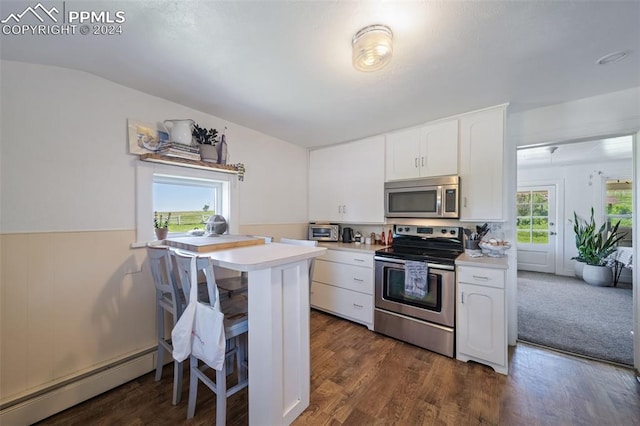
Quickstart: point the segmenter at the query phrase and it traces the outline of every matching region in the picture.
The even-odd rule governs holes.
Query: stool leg
[[[236,361],[238,376],[238,383],[246,381],[248,377],[248,371],[246,365],[246,357],[248,352],[247,341],[247,334],[243,334],[237,337],[239,338],[238,346],[238,350],[236,356]]]
[[[216,370],[216,426],[224,426],[226,422],[226,401],[227,397],[226,376],[225,368],[223,367],[220,371]]]
[[[183,363],[181,362],[174,361],[174,372],[173,395],[173,399],[172,401],[173,405],[177,405],[181,401],[183,374]]]
[[[156,367],[155,381],[160,381],[162,374],[162,370],[164,363],[164,348],[160,345],[160,341],[164,339],[164,310],[158,303],[156,306],[157,336],[158,346],[157,344]]]
[[[190,419],[194,417],[196,405],[198,382],[198,376],[196,370],[198,370],[198,360],[194,356],[190,356],[190,383],[189,388],[188,407],[187,418]]]

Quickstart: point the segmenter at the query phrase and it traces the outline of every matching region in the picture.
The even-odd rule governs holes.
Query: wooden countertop
[[[164,244],[177,248],[199,253],[256,245],[263,245],[265,242],[264,238],[240,235],[234,235],[225,234],[213,237],[203,236],[175,237],[166,239]]]

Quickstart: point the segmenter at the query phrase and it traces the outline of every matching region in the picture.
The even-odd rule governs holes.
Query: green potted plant
[[[574,210],[574,216],[573,227],[575,235],[575,242],[578,253],[578,256],[571,258],[576,261],[574,267],[575,276],[583,280],[583,271],[585,263],[586,241],[592,235],[595,230],[594,212],[592,207],[590,221],[588,222],[577,215],[577,214]]]
[[[580,259],[584,261],[583,280],[589,284],[605,286],[611,285],[613,278],[611,267],[607,265],[608,257],[616,250],[616,246],[619,241],[624,238],[626,234],[618,232],[619,221],[612,227],[610,231],[606,231],[606,222],[597,228],[594,218],[594,210],[592,206],[590,221],[580,220],[574,211],[575,224],[574,222],[574,230],[576,233],[576,245],[579,253],[576,260]]]
[[[217,142],[218,133],[216,129],[206,129],[195,124],[192,131],[192,134],[199,146],[200,154],[203,161],[218,163],[218,154],[215,146]]]
[[[154,229],[158,240],[163,240],[167,238],[168,232],[168,226],[171,216],[171,212],[169,212],[165,218],[163,214],[159,214],[156,210],[154,213]]]

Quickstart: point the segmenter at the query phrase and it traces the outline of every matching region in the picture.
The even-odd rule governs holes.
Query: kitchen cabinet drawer
[[[313,280],[318,282],[368,294],[373,294],[373,270],[369,268],[340,263],[326,261],[317,259],[314,267]]]
[[[310,302],[312,307],[327,311],[346,318],[371,326],[373,322],[373,296],[313,281],[311,288]]]
[[[317,258],[317,260],[324,260],[341,263],[354,265],[356,266],[367,267],[373,269],[374,263],[373,254],[361,253],[348,251],[334,250],[329,249],[325,254]]]
[[[474,284],[482,286],[498,288],[504,288],[505,284],[504,271],[500,269],[481,268],[458,266],[457,270],[459,282]]]

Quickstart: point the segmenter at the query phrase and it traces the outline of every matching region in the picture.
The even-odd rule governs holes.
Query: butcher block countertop
[[[190,251],[201,253],[255,245],[260,245],[265,243],[265,238],[239,235],[225,235],[227,234],[214,237],[203,236],[175,237],[166,239],[165,244],[169,246]]]

